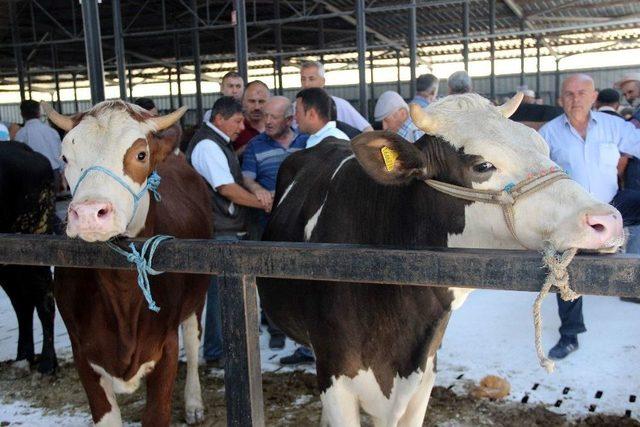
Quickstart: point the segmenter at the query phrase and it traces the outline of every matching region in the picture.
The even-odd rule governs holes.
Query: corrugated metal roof
[[[603,43],[599,48],[606,50],[638,47],[637,39],[640,34],[640,0],[496,0],[496,48],[499,53],[520,48],[521,16],[526,20],[525,46],[535,48],[535,36],[542,33],[545,52],[550,48],[562,55],[578,53]],[[31,0],[16,2],[22,54],[36,81],[49,84],[51,78],[35,78],[38,71],[49,73],[52,62],[52,48],[45,43],[54,40],[59,67],[67,72],[62,75],[63,80],[70,80],[72,71],[84,74],[85,56],[82,38],[82,16],[77,0]],[[193,15],[186,7],[188,0],[121,0],[128,66],[147,69],[153,61],[166,67],[174,65],[178,46],[182,59],[188,62],[191,55],[191,33],[184,30],[192,25]],[[283,50],[292,53],[286,60],[307,54],[314,56],[355,50],[354,0],[280,0],[280,16],[282,20]],[[432,62],[447,61],[446,56],[461,51],[463,0],[416,0],[417,34],[421,54],[430,56]],[[234,36],[231,24],[232,2],[227,0],[197,0],[201,50],[205,70],[222,72],[233,67],[234,53]],[[406,56],[409,11],[404,7],[410,0],[367,0],[366,22],[370,43],[376,46],[376,58],[395,58],[395,50],[400,48],[402,57]],[[271,59],[276,51],[274,32],[276,15],[273,0],[246,0],[250,59]],[[489,0],[468,0],[470,53],[488,50],[489,30]],[[0,25],[0,75],[10,82],[15,72],[8,2],[0,2],[0,16],[4,17],[4,25]],[[115,79],[114,64],[113,31],[111,2],[103,2],[99,5],[107,79]],[[252,68],[271,68],[271,61],[253,64]],[[336,62],[354,62],[353,56],[330,60]],[[153,72],[145,70],[140,77],[153,78]],[[325,16],[321,21],[312,17]]]

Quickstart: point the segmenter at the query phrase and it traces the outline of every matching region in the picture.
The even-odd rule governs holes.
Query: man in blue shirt
[[[619,190],[617,178],[617,165],[621,153],[640,157],[640,132],[629,123],[612,116],[591,110],[597,96],[593,79],[585,74],[576,74],[568,77],[562,84],[561,97],[564,114],[547,123],[539,131],[550,147],[550,157],[595,198],[603,202],[612,204],[620,211],[625,226],[640,224],[640,190]],[[578,349],[577,334],[586,331],[582,314],[582,297],[570,302],[564,301],[557,295],[561,324],[560,331],[561,337],[559,341],[549,352],[549,358],[561,359]]]
[[[258,199],[266,205],[271,205],[276,187],[276,179],[279,168],[283,161],[292,153],[304,149],[309,135],[295,133],[291,127],[294,113],[292,103],[286,98],[282,96],[274,96],[269,99],[264,107],[265,123],[265,131],[251,139],[244,153],[242,165],[243,183]]]
[[[332,107],[331,98],[323,89],[311,87],[300,91],[296,96],[295,117],[300,131],[309,134],[306,147],[310,148],[316,145],[328,137],[334,137],[340,139],[349,140],[346,134],[338,129],[335,121],[331,121],[331,111]]]
[[[252,138],[244,151],[242,166],[243,184],[251,192],[265,205],[271,206],[276,187],[277,174],[281,164],[290,154],[305,148],[308,135],[295,133],[291,127],[294,113],[292,104],[287,98],[280,96],[275,96],[268,99],[263,108],[265,131]],[[267,326],[270,336],[269,347],[273,349],[282,349],[285,344],[285,335],[266,317]],[[259,230],[257,234],[261,235],[266,223],[268,216],[265,212],[259,211],[258,219],[259,223]]]
[[[416,80],[416,94],[414,98],[410,103],[414,103],[418,105],[422,108],[426,108],[431,102],[435,101],[438,92],[439,82],[438,78],[432,74],[422,74]]]

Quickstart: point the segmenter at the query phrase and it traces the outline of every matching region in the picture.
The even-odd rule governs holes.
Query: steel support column
[[[560,58],[556,58],[555,63],[556,61],[555,74],[555,98],[552,105],[556,105],[558,104],[558,100],[560,96],[560,73],[559,66]]]
[[[75,113],[79,112],[78,94],[77,91],[77,75],[78,74],[74,73],[72,75],[73,87],[74,99],[74,103]]]
[[[401,75],[400,50],[396,50],[396,57],[397,77],[397,83],[396,81],[397,89],[397,93],[401,95],[402,96]]]
[[[177,33],[174,36],[174,47],[176,59],[176,79],[178,95],[178,106],[183,106],[183,101],[181,85],[181,66],[180,62],[181,58],[180,37]]]
[[[521,55],[520,62],[520,85],[525,85],[525,36],[521,34],[520,41],[520,57]],[[525,21],[523,18],[520,22],[520,30],[524,32],[525,26]]]
[[[469,5],[468,1],[465,1],[462,6],[462,22],[463,44],[463,53],[462,51],[464,67],[465,71],[469,71],[469,42],[468,38],[469,34]]]
[[[117,70],[120,98],[125,101],[127,97],[126,80],[125,48],[122,28],[120,0],[112,0],[112,10],[114,33],[114,46]]]
[[[235,14],[236,17],[234,31],[235,29],[235,47],[237,66],[238,72],[242,77],[246,85],[248,78],[248,47],[247,26],[246,17],[245,0],[234,0]]]
[[[279,96],[283,94],[282,64],[282,57],[279,55],[277,55],[274,60],[274,87],[277,88],[276,92]],[[281,24],[275,24],[274,29],[276,52],[278,53],[282,53],[282,41]],[[274,19],[280,19],[280,0],[274,0]]]
[[[496,7],[496,0],[489,0],[489,17],[490,35],[492,36],[490,40],[490,98],[493,102],[496,98],[496,85],[495,62],[495,40],[493,36],[495,33]]]
[[[20,34],[18,25],[17,6],[17,2],[13,1],[8,1],[9,9],[13,50],[17,73],[20,95],[21,101],[25,101],[25,83],[24,66],[21,47],[19,46],[20,42]]]
[[[373,103],[376,98],[375,96],[374,79],[374,63],[373,58],[374,52],[372,48],[369,52],[369,62],[370,80],[369,87],[370,91],[369,92],[370,100],[368,103],[367,109],[368,113],[368,117],[374,120],[374,107]]]
[[[368,118],[367,91],[366,90],[366,38],[365,5],[365,0],[356,0],[356,19],[357,23],[356,27],[358,59],[359,79],[359,112],[366,118]]]
[[[199,29],[198,31],[199,19],[197,12],[197,0],[191,0],[191,6],[193,10],[193,23],[194,29],[192,32],[192,49],[194,65],[194,69],[196,89],[196,113],[197,123],[199,123],[202,118],[204,113],[201,86],[201,71],[200,48]]]
[[[541,41],[540,37],[537,37],[536,42],[536,90],[535,88],[537,98],[541,98],[541,56],[540,50],[541,48]]]
[[[56,46],[52,44],[51,49],[51,55],[54,79],[55,88],[56,96],[56,105],[57,111],[62,112],[62,105],[60,99],[60,85],[59,74],[57,70],[57,55]]]
[[[410,90],[409,99],[414,99],[416,92],[416,72],[417,50],[417,19],[416,0],[411,0],[411,7],[409,10],[409,48],[410,70]]]
[[[104,76],[104,68],[101,41],[99,12],[98,7],[98,0],[83,0],[81,6],[83,19],[84,35],[87,63],[87,67],[91,93],[91,100],[93,104],[99,103],[105,99]]]
[[[129,93],[129,101],[132,102],[134,101],[133,94],[133,67],[129,67],[128,69],[128,73]]]
[[[175,108],[173,95],[172,80],[172,68],[168,66],[167,71],[168,69],[168,75],[169,93],[170,109],[173,111]]]

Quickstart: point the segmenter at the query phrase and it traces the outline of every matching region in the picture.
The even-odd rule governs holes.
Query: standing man
[[[234,71],[230,71],[225,74],[222,78],[220,84],[220,90],[221,96],[228,96],[232,97],[238,101],[238,102],[242,102],[242,98],[244,91],[244,81],[240,74]],[[203,118],[203,122],[209,122],[211,119],[211,110],[207,110]]]
[[[397,93],[393,91],[385,91],[379,98],[375,106],[374,113],[375,121],[382,121],[383,130],[387,130],[396,133],[411,143],[416,142],[425,133],[415,126],[410,116],[409,107],[402,97]]]
[[[640,127],[640,73],[632,73],[624,76],[620,81],[616,82],[615,86],[621,89],[623,95],[631,107],[635,109],[631,120],[636,127]]]
[[[622,116],[618,113],[618,109],[620,105],[620,94],[614,89],[603,89],[598,92],[598,94],[595,105],[596,111],[606,113],[622,119]]]
[[[26,100],[21,102],[20,107],[21,114],[24,120],[24,126],[15,134],[15,140],[24,143],[37,152],[48,158],[54,173],[54,187],[56,192],[59,190],[61,182],[61,173],[63,168],[63,164],[61,160],[61,140],[59,134],[51,127],[44,123],[40,119],[40,104],[32,100]]]
[[[439,80],[434,74],[422,74],[416,80],[416,94],[414,98],[410,103],[416,104],[423,108],[427,107],[432,102],[436,99],[438,91]]]
[[[242,172],[245,186],[265,205],[271,205],[276,188],[276,181],[279,168],[283,161],[291,154],[305,148],[308,135],[295,133],[291,127],[293,119],[293,107],[290,100],[282,96],[274,96],[267,101],[264,107],[265,131],[252,139],[244,152],[242,166]],[[267,327],[270,336],[269,347],[273,349],[282,349],[285,344],[285,335],[266,317]],[[259,226],[258,234],[261,236],[269,216],[262,211],[258,218]]]
[[[243,129],[243,117],[241,104],[232,97],[221,97],[213,104],[211,121],[203,124],[190,141],[187,151],[187,159],[198,173],[203,176],[209,186],[214,216],[214,240],[234,241],[239,240],[246,230],[245,206],[270,211],[271,205],[260,201],[242,186],[243,179],[238,159],[233,150],[232,143]],[[204,341],[204,358],[208,363],[221,364],[223,355],[220,309],[217,282],[215,276],[207,294]]]
[[[235,141],[233,145],[237,155],[240,156],[246,147],[247,143],[253,138],[265,130],[264,113],[264,106],[271,94],[266,84],[259,80],[254,80],[248,84],[242,98],[242,102],[244,117],[244,129]]]
[[[368,123],[366,119],[360,115],[354,107],[346,100],[335,96],[331,96],[336,105],[337,115],[337,120],[345,123],[357,129],[362,132],[371,131],[373,130],[372,126]],[[314,88],[324,88],[325,84],[325,73],[323,64],[315,61],[308,61],[301,64],[300,74],[301,78],[301,85],[303,89]]]
[[[471,77],[469,75],[466,71],[463,70],[452,73],[447,80],[449,95],[469,93],[473,90]]]
[[[326,138],[332,136],[340,139],[349,140],[346,134],[336,127],[336,122],[331,120],[331,98],[323,89],[315,87],[301,90],[296,96],[295,117],[299,127],[300,132],[309,134],[306,147],[310,148],[316,145]]]
[[[625,226],[640,224],[640,191],[618,189],[617,166],[621,152],[636,156],[640,156],[640,132],[629,123],[607,114],[591,111],[597,96],[593,79],[586,74],[576,74],[565,78],[561,88],[561,101],[564,114],[549,122],[540,129],[540,133],[549,145],[551,159],[567,172],[570,177],[581,185],[599,201],[612,204],[620,211]],[[577,335],[586,331],[582,313],[582,297],[572,301],[563,301],[557,293],[558,308],[561,321],[559,342],[548,352],[551,359],[562,359],[579,348]]]

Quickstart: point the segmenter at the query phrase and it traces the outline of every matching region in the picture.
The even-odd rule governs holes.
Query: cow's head
[[[156,167],[178,144],[180,129],[170,128],[186,111],[185,107],[165,116],[155,117],[141,107],[118,100],[99,103],[88,111],[72,117],[63,116],[45,105],[49,117],[55,124],[68,132],[63,140],[61,153],[65,166],[65,176],[73,193],[73,198],[68,209],[67,236],[79,237],[87,241],[103,241],[118,235],[136,236],[144,226],[150,202],[149,194],[146,190],[148,179]]]
[[[411,112],[414,123],[428,134],[414,145],[393,134],[384,132],[362,134],[351,143],[361,165],[374,180],[387,185],[406,185],[415,181],[433,179],[468,188],[501,191],[525,180],[544,175],[559,168],[550,160],[548,147],[539,134],[532,129],[507,119],[518,106],[523,96],[519,94],[502,106],[494,107],[485,99],[475,94],[450,96],[431,104],[424,110],[414,105]],[[569,179],[561,179],[518,200],[514,205],[515,235],[526,247],[540,249],[544,241],[549,241],[559,250],[575,247],[586,249],[617,250],[624,241],[621,214],[611,206],[597,201],[577,183]],[[465,205],[465,225],[462,234],[449,234],[448,245],[454,247],[522,248],[508,228],[500,206],[476,201]]]

